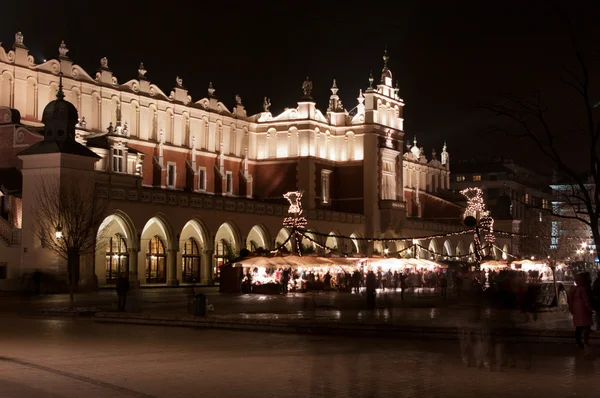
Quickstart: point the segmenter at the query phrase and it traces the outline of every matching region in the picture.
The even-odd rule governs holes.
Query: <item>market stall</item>
[[[511,267],[513,270],[525,272],[531,282],[537,281],[540,282],[552,282],[553,280],[552,270],[546,261],[544,261],[524,259],[526,260],[516,260],[511,263]],[[556,265],[556,281],[563,281],[569,278],[570,273],[565,264],[561,263]]]
[[[340,279],[345,279],[345,275],[350,274],[356,270],[358,259],[339,257],[327,257],[306,255],[302,256],[291,254],[292,255],[262,256],[253,256],[238,260],[233,266],[243,268],[243,283],[246,289],[256,293],[273,294],[290,291],[322,290],[338,287]]]

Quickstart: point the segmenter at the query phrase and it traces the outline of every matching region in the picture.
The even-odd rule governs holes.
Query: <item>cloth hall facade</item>
[[[57,58],[37,65],[31,57],[20,32],[11,50],[0,47],[0,171],[3,211],[0,221],[0,250],[4,263],[4,279],[0,279],[0,289],[13,288],[22,275],[36,269],[61,273],[65,268],[64,260],[50,251],[36,233],[35,198],[42,180],[55,177],[67,184],[66,169],[93,183],[95,199],[106,202],[106,214],[97,232],[99,238],[93,253],[82,255],[80,278],[82,284],[111,284],[119,271],[128,271],[132,280],[144,284],[212,283],[218,276],[219,266],[242,250],[272,249],[286,240],[290,232],[281,226],[287,210],[284,192],[303,190],[303,204],[308,220],[307,234],[322,245],[340,253],[365,253],[401,250],[408,242],[370,243],[363,237],[417,237],[461,231],[462,207],[440,195],[449,188],[450,162],[445,143],[438,160],[435,153],[428,159],[415,140],[407,147],[404,142],[403,102],[393,84],[386,53],[378,84],[371,76],[368,88],[359,92],[355,109],[351,114],[343,106],[334,80],[327,110],[321,113],[312,97],[312,82],[305,80],[296,106],[274,115],[266,98],[261,113],[248,115],[239,95],[233,107],[225,106],[211,84],[203,98],[193,99],[178,76],[169,94],[150,82],[141,64],[135,78],[122,83],[112,74],[107,57],[100,60],[98,72],[90,74],[70,60],[65,42],[60,45]],[[467,234],[419,242],[441,256],[467,254],[473,237]],[[72,134],[74,144],[51,144],[60,138],[49,136],[48,121],[59,112],[55,109],[68,109],[66,125],[65,140]],[[323,250],[307,239],[301,243],[309,250]]]

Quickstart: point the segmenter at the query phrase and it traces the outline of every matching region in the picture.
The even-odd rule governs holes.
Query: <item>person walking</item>
[[[569,290],[568,299],[569,309],[572,315],[575,329],[576,344],[580,349],[584,349],[587,355],[589,352],[589,339],[592,322],[593,306],[591,294],[592,290],[590,280],[590,274],[586,272],[575,275],[575,285]]]
[[[444,300],[448,299],[447,298],[447,288],[448,282],[447,277],[445,274],[441,276],[440,282],[441,294]]]
[[[366,294],[367,302],[367,308],[371,310],[375,309],[376,299],[377,278],[373,271],[368,271],[366,279],[366,288],[367,296]]]
[[[126,272],[122,272],[120,276],[117,280],[117,283],[116,287],[118,299],[118,311],[122,312],[125,311],[126,305],[126,300],[127,294],[129,290],[129,280],[128,276]]]
[[[596,332],[600,332],[600,272],[594,281],[592,288],[592,292],[594,311],[595,309],[596,320],[595,324],[596,328]]]

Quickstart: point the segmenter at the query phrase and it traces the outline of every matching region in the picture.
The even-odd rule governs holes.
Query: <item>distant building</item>
[[[485,203],[495,221],[495,229],[524,234],[551,236],[551,220],[547,210],[551,209],[553,196],[550,187],[551,179],[517,164],[511,159],[504,159],[492,158],[455,161],[453,165],[453,177],[450,184],[452,189],[456,191],[469,187],[478,187],[483,190]],[[539,246],[539,242],[533,242],[515,237],[512,241],[512,252],[529,256],[544,253],[546,249]],[[550,243],[549,241],[540,243],[549,247]]]
[[[107,58],[101,58],[98,70],[91,75],[70,60],[65,42],[60,45],[58,58],[35,65],[19,32],[10,52],[0,46],[0,176],[3,210],[0,222],[0,254],[5,280],[0,280],[0,289],[36,268],[60,272],[65,269],[64,261],[48,251],[43,240],[38,238],[32,211],[36,208],[35,197],[44,176],[61,178],[67,168],[96,184],[96,197],[108,201],[108,212],[100,229],[110,242],[97,245],[95,253],[82,259],[81,276],[82,283],[110,284],[121,271],[129,272],[131,280],[143,284],[211,283],[218,277],[220,266],[244,250],[271,249],[286,241],[291,231],[281,227],[287,208],[283,194],[301,189],[309,228],[303,246],[320,252],[322,245],[341,253],[365,253],[401,250],[412,243],[372,242],[360,238],[419,237],[460,232],[463,208],[444,196],[450,185],[449,155],[444,145],[439,158],[426,159],[423,148],[413,146],[404,154],[404,102],[393,82],[386,53],[379,83],[371,76],[368,87],[358,93],[357,105],[348,113],[337,94],[339,89],[334,80],[326,113],[320,111],[311,95],[312,83],[307,77],[297,104],[279,114],[271,114],[269,100],[265,97],[262,113],[248,115],[239,95],[230,108],[218,98],[212,83],[203,98],[193,100],[179,76],[172,90],[165,92],[148,80],[146,68],[141,64],[133,78],[121,83],[110,69]],[[461,235],[427,240],[419,243],[441,257],[466,253],[473,236]]]
[[[551,244],[554,249],[563,251],[574,261],[597,262],[598,258],[597,249],[590,229],[588,225],[578,220],[560,217],[558,217],[552,221],[552,239]],[[582,212],[576,215],[582,219],[589,220],[583,200],[578,199],[582,191],[570,178],[562,178],[555,173],[552,179],[553,200],[552,205],[555,214],[559,214],[568,217],[572,217],[576,216],[575,212]],[[592,178],[583,174],[582,180],[586,182],[585,187],[589,192],[593,193],[596,188]]]

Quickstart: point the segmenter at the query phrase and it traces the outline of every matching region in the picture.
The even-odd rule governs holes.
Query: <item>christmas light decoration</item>
[[[480,188],[476,187],[469,187],[471,188],[466,188],[460,191],[460,193],[467,198],[467,207],[465,210],[464,217],[471,216],[477,218],[478,215],[482,215],[485,211],[485,205],[483,199],[483,192]]]

